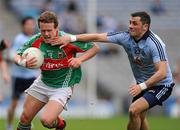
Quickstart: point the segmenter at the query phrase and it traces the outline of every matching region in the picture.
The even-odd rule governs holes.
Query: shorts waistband
[[[171,84],[157,85],[153,86],[155,87],[174,87],[175,83],[171,83]]]

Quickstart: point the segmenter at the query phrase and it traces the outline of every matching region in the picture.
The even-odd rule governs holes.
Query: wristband
[[[78,38],[74,35],[71,35],[70,38],[70,42],[75,42],[77,39]]]
[[[146,86],[145,82],[141,83],[139,85],[142,91],[143,90],[147,89],[147,84]]]
[[[20,58],[17,63],[17,64],[21,66],[26,67],[26,64],[27,60],[25,59],[21,60]]]

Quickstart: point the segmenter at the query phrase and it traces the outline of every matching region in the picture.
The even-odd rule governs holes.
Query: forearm
[[[166,77],[166,73],[167,69],[166,71],[167,66],[165,61],[161,61],[155,64],[155,66],[156,72],[148,79],[142,83],[139,84],[139,85],[142,91],[143,90],[149,88],[155,84],[162,80]]]
[[[2,76],[3,75],[8,72],[7,65],[8,64],[4,61],[1,61],[0,66],[2,72]]]
[[[166,73],[162,71],[157,71],[154,75],[147,80],[145,81],[145,85],[146,84],[148,88],[152,86],[162,80],[166,77]]]
[[[82,61],[80,62],[84,62],[96,55],[99,50],[99,46],[95,44],[94,45],[92,48],[88,50],[81,56],[78,58]]]
[[[94,42],[107,42],[107,33],[103,33],[99,34],[97,33],[93,33],[95,34],[84,34],[76,35],[76,41],[80,41],[87,42],[91,41]]]

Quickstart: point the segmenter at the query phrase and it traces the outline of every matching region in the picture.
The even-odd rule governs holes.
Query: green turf
[[[126,130],[126,126],[128,121],[128,117],[124,116],[118,116],[120,117],[116,117],[108,119],[67,119],[67,126],[66,130]],[[180,130],[180,118],[178,119],[174,119],[167,117],[148,117],[149,124],[150,126],[150,130]],[[38,118],[33,121],[34,127],[34,129],[32,130],[49,130],[47,129],[42,127],[42,126]],[[0,130],[5,130],[5,120],[1,119],[0,122]],[[13,122],[15,123],[13,124],[17,124],[17,120]]]

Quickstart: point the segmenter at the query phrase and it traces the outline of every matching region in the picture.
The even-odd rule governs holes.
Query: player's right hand
[[[76,57],[72,57],[72,58],[68,60],[69,64],[69,67],[74,68],[79,68],[82,62],[80,58]]]
[[[28,54],[29,53],[26,54],[19,59],[18,62],[19,65],[27,68],[31,68],[35,66],[37,64],[35,64],[37,61],[35,57],[29,59],[27,58]]]
[[[66,35],[62,36],[57,38],[57,37],[54,38],[52,42],[52,46],[59,45],[60,45],[60,48],[62,48],[68,45],[71,41],[71,40],[70,36]]]

